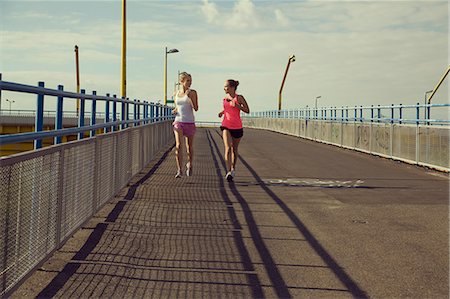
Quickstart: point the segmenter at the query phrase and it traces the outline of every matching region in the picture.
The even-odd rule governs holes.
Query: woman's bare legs
[[[188,162],[187,166],[188,170],[186,171],[189,171],[188,176],[192,175],[192,170],[191,170],[193,165],[192,162],[193,162],[194,150],[194,135],[192,136],[186,136],[186,145],[188,158]]]
[[[242,138],[233,138],[232,141],[232,163],[231,170],[234,170],[235,168],[238,157],[238,149],[239,143],[241,139]]]
[[[181,175],[182,167],[182,162],[183,158],[182,147],[183,149],[182,143],[183,133],[182,135],[182,130],[175,129],[174,132],[176,144],[175,151],[176,160],[178,169],[178,171]]]
[[[224,129],[226,130],[223,130],[223,138],[225,150],[225,159],[227,170],[226,168],[227,173],[231,171],[232,167],[232,138],[229,130]]]

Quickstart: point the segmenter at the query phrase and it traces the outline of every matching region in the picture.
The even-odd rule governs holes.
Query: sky
[[[152,102],[163,101],[164,91],[164,47],[179,49],[179,53],[168,54],[168,95],[172,95],[178,71],[187,71],[193,78],[192,88],[198,92],[200,110],[195,114],[198,121],[218,121],[217,113],[221,110],[224,80],[234,79],[240,82],[237,92],[245,97],[252,111],[277,109],[279,91],[289,56],[294,54],[297,60],[290,65],[283,92],[283,108],[313,107],[317,96],[319,107],[339,106],[407,104],[424,103],[425,92],[434,88],[449,65],[449,1],[272,1],[240,0],[218,1],[167,1],[127,0],[127,96],[131,99],[147,100]],[[48,88],[56,88],[60,84],[68,91],[76,91],[75,60],[74,46],[78,44],[79,50],[81,87],[90,93],[95,90],[99,94],[120,94],[121,28],[122,1],[63,1],[0,0],[0,70],[4,81],[33,85],[42,80]],[[11,109],[35,109],[35,96],[2,92],[2,109],[9,109],[7,98],[14,100]],[[433,103],[448,103],[448,78],[433,98]],[[55,109],[56,98],[46,97],[44,109]],[[65,104],[65,110],[75,110],[75,103],[69,99]]]

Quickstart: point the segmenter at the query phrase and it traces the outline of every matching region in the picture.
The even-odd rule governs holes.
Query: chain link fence
[[[116,132],[99,135],[93,138],[66,143],[26,153],[0,158],[0,241],[2,252],[0,258],[0,291],[1,297],[5,296],[29,273],[67,240],[70,236],[128,183],[130,179],[149,163],[154,154],[173,141],[173,137],[170,120],[132,128]]]
[[[296,136],[378,155],[411,163],[430,167],[449,172],[450,168],[450,153],[449,149],[450,139],[450,126],[415,125],[392,123],[360,122],[346,122],[319,120],[290,119],[249,117],[242,120],[245,127],[264,129]]]

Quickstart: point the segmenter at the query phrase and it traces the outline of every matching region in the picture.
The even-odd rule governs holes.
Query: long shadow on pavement
[[[368,298],[368,295],[358,285],[339,265],[336,261],[326,250],[314,236],[306,226],[284,202],[274,193],[258,175],[256,172],[245,159],[239,156],[239,159],[250,172],[256,180],[261,188],[276,202],[298,229],[316,252],[355,298]],[[238,199],[241,198],[241,201],[245,202],[237,189],[235,184],[231,181],[230,188],[233,193]],[[225,162],[221,156],[223,166],[225,167]],[[218,149],[215,143],[216,151],[220,152]],[[215,132],[221,137],[222,137],[217,131]],[[246,209],[249,209],[247,204]]]
[[[259,252],[265,268],[275,290],[279,298],[292,298],[285,281],[282,277],[271,254],[264,241],[248,204],[242,196],[237,192],[232,192],[242,207],[249,230],[253,240]],[[216,151],[218,157],[220,158],[223,168],[225,168],[225,162],[216,143],[208,129],[207,129],[208,139],[216,166],[217,172],[220,179],[223,183],[223,180],[219,164],[214,154],[211,142],[212,142]]]

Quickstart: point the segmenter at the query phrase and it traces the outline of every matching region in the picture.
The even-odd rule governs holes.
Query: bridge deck
[[[175,167],[173,150],[162,154],[126,188],[58,251],[12,295],[17,298],[40,296],[71,297],[168,298],[183,297],[199,298],[278,297],[448,297],[448,210],[449,182],[447,176],[430,170],[275,133],[247,129],[240,148],[241,155],[234,184],[224,181],[223,147],[219,129],[199,129],[196,138],[195,172],[193,177],[174,179]]]

